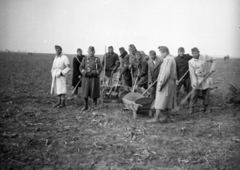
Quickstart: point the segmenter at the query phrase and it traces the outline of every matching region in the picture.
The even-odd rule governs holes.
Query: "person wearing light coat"
[[[160,52],[162,57],[164,58],[162,63],[161,66],[157,81],[157,86],[156,93],[155,102],[154,106],[156,110],[156,113],[153,119],[152,119],[146,122],[151,123],[155,123],[159,121],[159,117],[161,123],[165,123],[170,122],[170,110],[175,109],[177,105],[177,103],[176,98],[177,100],[176,91],[176,82],[177,78],[176,65],[174,57],[170,55],[168,48],[165,46],[160,46],[159,49]],[[166,111],[164,114],[161,112],[165,110]]]
[[[60,108],[65,107],[65,94],[67,93],[67,89],[66,78],[67,74],[70,70],[70,64],[69,60],[67,56],[62,54],[62,50],[61,46],[55,45],[56,55],[54,59],[51,71],[52,77],[51,94],[54,94],[59,96],[59,102],[52,107],[58,107]]]
[[[214,72],[215,70],[215,61],[212,57],[200,55],[200,50],[199,52],[198,48],[194,47],[192,50],[193,59],[189,60],[188,63],[189,67],[191,84],[192,88],[196,88],[191,96],[190,100],[189,109],[189,114],[190,114],[194,113],[194,109],[197,103],[198,98],[203,98],[204,112],[207,111],[208,106],[210,101],[210,89],[213,83],[213,81],[211,77],[210,76],[200,84],[201,81],[210,73]]]

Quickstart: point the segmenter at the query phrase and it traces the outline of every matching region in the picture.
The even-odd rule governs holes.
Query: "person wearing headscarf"
[[[122,59],[121,68],[122,66],[121,74],[123,82],[123,85],[131,87],[132,86],[132,82],[131,73],[129,67],[129,56],[128,54],[122,46],[120,49],[119,47],[119,51],[121,55],[120,56]]]
[[[189,54],[185,54],[184,55],[185,51],[183,47],[179,47],[178,51],[178,55],[179,56],[175,57],[175,61],[177,66],[177,74],[178,78],[177,85],[177,97],[179,97],[179,92],[182,86],[184,87],[184,91],[185,91],[187,95],[191,90],[190,77],[189,72],[188,61],[192,59],[192,58]],[[186,73],[188,74],[185,74]]]
[[[67,74],[70,70],[70,63],[68,58],[66,55],[62,54],[62,50],[61,46],[57,45],[55,47],[56,55],[54,59],[51,71],[52,77],[51,94],[55,94],[59,96],[59,102],[52,107],[57,107],[61,108],[65,107],[65,94],[67,93],[67,89],[66,78]]]
[[[80,88],[81,86],[81,81],[79,84],[78,84],[79,80],[80,80],[81,76],[80,67],[82,60],[82,59],[86,56],[82,55],[82,51],[79,47],[77,50],[77,57],[76,55],[73,59],[73,68],[72,81],[72,85],[75,89],[75,86],[76,88],[76,90],[74,92],[74,96],[77,96],[78,92],[78,88],[79,86]],[[76,85],[77,87],[77,83],[78,85],[78,86],[77,88]]]
[[[150,94],[152,98],[155,98],[156,92],[157,83],[156,81],[158,77],[162,62],[163,62],[161,58],[160,60],[159,56],[158,58],[155,51],[151,50],[149,53],[149,54],[151,58],[152,59],[148,61],[148,82],[149,86],[152,85],[151,92],[151,94]]]
[[[119,57],[118,54],[115,53],[113,48],[114,47],[110,46],[108,48],[108,54],[107,52],[104,56],[103,55],[102,66],[105,71],[105,75],[103,75],[110,79],[108,81],[109,83],[107,84],[112,85],[111,79],[113,78],[113,74],[117,72],[118,68],[120,65]]]
[[[177,105],[176,102],[176,78],[177,80],[176,64],[173,56],[170,55],[169,50],[166,46],[160,46],[159,49],[160,52],[162,57],[164,58],[160,70],[158,77],[157,88],[156,93],[155,102],[154,106],[156,110],[156,113],[153,119],[152,119],[146,122],[151,123],[155,123],[159,121],[159,117],[161,123],[166,123],[170,121],[170,110],[175,109]],[[162,112],[165,110],[165,113]]]
[[[137,88],[142,88],[147,89],[148,85],[148,62],[147,62],[142,54],[143,53],[137,52],[135,53],[136,59],[136,63],[133,68],[134,72],[137,72],[137,77],[136,75],[137,80],[137,84],[136,88],[139,89]]]
[[[191,96],[190,100],[189,109],[189,114],[190,114],[194,113],[194,109],[197,103],[198,98],[201,97],[203,98],[204,112],[207,111],[210,101],[210,88],[213,83],[213,81],[211,77],[206,78],[201,84],[199,84],[208,74],[214,72],[215,70],[215,61],[212,57],[200,55],[200,52],[198,48],[195,47],[191,49],[193,58],[189,61],[188,62],[190,74],[191,86],[194,88],[196,88]]]
[[[82,110],[83,111],[89,111],[88,100],[89,97],[93,99],[93,103],[94,105],[93,110],[95,110],[97,106],[97,100],[100,96],[100,74],[102,70],[102,66],[100,60],[100,58],[95,56],[95,48],[92,46],[90,46],[88,50],[88,56],[83,58],[82,62],[80,66],[80,70],[82,75],[82,98],[84,98],[85,105]]]

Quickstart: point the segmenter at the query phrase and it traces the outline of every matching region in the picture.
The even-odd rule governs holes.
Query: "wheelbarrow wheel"
[[[230,91],[226,93],[225,93],[222,98],[223,103],[228,106],[229,106],[229,107],[234,105],[233,97],[235,96],[235,93],[231,91]]]

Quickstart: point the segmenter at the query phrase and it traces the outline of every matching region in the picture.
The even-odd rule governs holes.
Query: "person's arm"
[[[65,76],[70,70],[70,62],[67,56],[65,56],[64,63],[65,67],[61,72],[61,76]]]
[[[213,57],[206,56],[207,63],[208,62],[212,63],[211,64],[210,72],[214,72],[215,71],[215,67],[216,63]]]
[[[148,84],[149,84],[153,83],[152,76],[151,67],[150,69],[150,64],[149,62],[148,69]]]
[[[160,92],[165,85],[170,77],[172,66],[172,61],[169,59],[168,59],[164,61],[164,67],[166,68],[162,69],[163,71],[160,76],[158,82],[159,80],[158,89]]]
[[[196,87],[197,85],[197,81],[198,83],[197,78],[197,77],[194,71],[194,69],[191,63],[190,62],[189,60],[188,62],[189,67],[190,79],[191,83],[193,87]]]
[[[102,70],[102,66],[99,58],[96,58],[95,67],[94,65],[95,69],[95,70],[92,71],[94,76],[96,77],[99,76]]]
[[[128,69],[129,63],[129,56],[127,56],[122,60],[123,64],[123,67],[121,73],[122,74],[124,74],[129,68]]]
[[[80,67],[80,71],[83,76],[86,76],[87,70],[85,70],[85,61],[87,57],[84,57],[81,63]]]
[[[115,58],[115,66],[113,70],[113,72],[116,72],[120,65],[120,62],[119,57],[116,53]]]
[[[138,76],[139,78],[144,76],[148,75],[148,63],[146,62],[142,62],[141,65],[142,65],[141,72]]]

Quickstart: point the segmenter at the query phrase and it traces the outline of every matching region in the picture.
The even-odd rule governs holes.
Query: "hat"
[[[125,51],[124,47],[120,47],[119,50],[124,50]]]
[[[78,51],[82,51],[79,47],[77,50]]]
[[[183,47],[179,47],[178,50],[179,51],[185,52],[184,48]]]
[[[190,50],[193,52],[198,52],[199,54],[200,50],[199,52],[198,48],[195,47]]]
[[[62,50],[61,46],[57,45],[55,45],[55,49],[59,49]]]
[[[136,45],[131,44],[130,43],[129,48],[131,51],[136,51],[137,50],[135,46]]]
[[[164,46],[159,46],[158,48],[161,52],[165,52],[169,53],[169,51],[168,47]]]
[[[88,52],[89,51],[95,52],[95,48],[93,46],[89,46]]]

